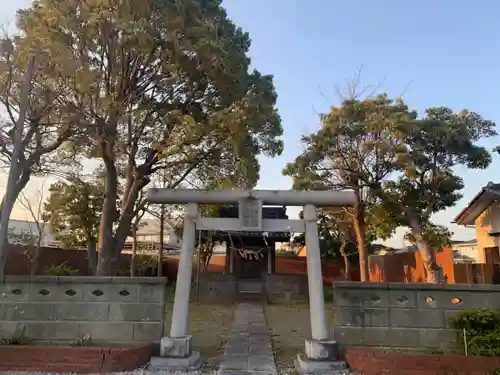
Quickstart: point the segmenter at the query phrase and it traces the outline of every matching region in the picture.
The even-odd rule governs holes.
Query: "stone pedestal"
[[[338,346],[336,342],[332,340],[322,340],[306,339],[305,344],[305,353],[307,357],[312,360],[329,361],[338,360]]]
[[[154,371],[190,371],[199,369],[203,363],[199,353],[191,350],[191,336],[184,336],[186,337],[176,338],[165,337],[161,338],[160,356],[151,358],[149,370]]]
[[[305,346],[305,354],[298,354],[295,364],[297,369],[300,374],[344,374],[347,368],[346,362],[339,360],[338,351],[338,346],[336,342],[332,340],[322,340],[306,339]]]

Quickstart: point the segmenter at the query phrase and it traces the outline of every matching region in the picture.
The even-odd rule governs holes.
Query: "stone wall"
[[[236,276],[231,274],[218,273],[212,272],[208,272],[200,275],[199,296],[201,302],[216,302],[231,301],[237,296],[237,291]],[[190,298],[194,298],[195,294],[193,292]],[[193,281],[194,288],[196,288],[196,283]],[[192,278],[196,278],[194,274]]]
[[[291,300],[306,299],[308,298],[308,292],[307,275],[288,275],[272,274],[265,276],[265,286],[266,296],[269,301]]]
[[[237,300],[239,296],[239,286],[250,283],[252,284],[261,283],[261,289],[265,294],[266,299],[270,302],[274,302],[288,300],[294,300],[307,299],[308,295],[307,275],[281,275],[277,274],[263,275],[262,280],[246,279],[238,279],[235,274],[211,273],[200,274],[199,299],[203,302],[220,302]],[[195,295],[195,290],[193,290],[192,299]],[[196,282],[192,283],[196,289]]]
[[[69,342],[88,334],[94,342],[148,342],[159,341],[163,334],[163,326],[165,306],[166,278],[93,277],[78,276],[62,277],[41,276],[32,278],[23,276],[7,276],[4,284],[0,284],[0,334],[3,339],[9,339],[23,331],[26,338],[32,340]]]
[[[332,285],[334,289],[334,338],[342,346],[361,346],[411,348],[437,348],[449,345],[451,341],[456,339],[456,333],[449,325],[448,318],[460,310],[472,308],[500,308],[500,300],[498,296],[500,285],[475,285],[459,284],[451,285],[387,283],[336,282]]]

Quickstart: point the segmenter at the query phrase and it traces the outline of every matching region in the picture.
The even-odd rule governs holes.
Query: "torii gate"
[[[160,354],[164,365],[172,369],[197,369],[201,364],[199,353],[191,351],[191,336],[187,333],[189,300],[192,274],[192,261],[195,249],[196,237],[196,230],[282,232],[305,232],[305,237],[307,252],[307,269],[311,327],[312,339],[306,339],[306,361],[311,360],[316,363],[335,359],[336,353],[335,342],[328,340],[324,303],[323,285],[317,223],[316,207],[325,207],[354,206],[356,197],[352,191],[230,190],[162,189],[153,188],[149,190],[147,198],[150,203],[165,204],[187,204],[184,221],[181,254],[179,263],[172,318],[169,337],[162,337]],[[303,206],[304,220],[273,219],[262,219],[262,207],[262,205]],[[198,215],[198,204],[239,204],[239,218],[207,218]]]

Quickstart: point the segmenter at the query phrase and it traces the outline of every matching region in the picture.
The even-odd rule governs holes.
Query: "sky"
[[[278,95],[278,108],[283,121],[285,150],[282,155],[273,159],[261,159],[261,178],[257,188],[268,189],[291,189],[291,180],[281,174],[283,167],[301,152],[300,136],[319,127],[317,114],[328,110],[329,105],[338,103],[337,86],[341,87],[361,69],[361,84],[365,87],[378,87],[379,91],[394,96],[402,95],[408,105],[420,112],[428,107],[444,105],[456,110],[466,108],[479,113],[486,118],[500,123],[499,107],[500,101],[500,46],[496,41],[500,35],[500,25],[497,21],[500,10],[500,3],[496,0],[467,1],[438,0],[405,1],[387,0],[242,0],[224,0],[223,4],[232,20],[250,34],[252,41],[250,52],[253,67],[265,74],[273,74]],[[450,226],[457,240],[474,238],[474,231],[451,225],[453,218],[484,185],[490,181],[499,182],[494,172],[500,168],[500,155],[494,155],[492,165],[484,171],[468,171],[463,168],[457,169],[465,182],[464,197],[455,207],[440,213],[433,218],[436,223]],[[12,22],[16,9],[27,5],[29,0],[10,0],[0,8],[0,23]],[[402,231],[388,243],[393,246],[402,246]],[[497,136],[482,143],[491,149],[500,143]],[[289,213],[294,217],[299,209],[292,209]],[[0,176],[0,190],[4,185]]]

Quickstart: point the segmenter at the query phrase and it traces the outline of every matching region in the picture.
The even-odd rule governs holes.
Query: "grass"
[[[298,353],[304,352],[305,339],[311,337],[309,307],[307,301],[269,304],[263,307],[271,337],[278,374],[291,374],[295,372],[294,362]],[[193,349],[200,351],[205,363],[203,372],[216,371],[220,363],[220,357],[223,352],[226,341],[231,328],[236,304],[198,304],[191,302],[189,310],[189,333],[193,335]],[[167,333],[170,326],[174,291],[173,286],[169,291],[167,299],[166,323]],[[327,323],[330,327],[332,319],[332,313],[330,309],[332,297],[325,288],[325,306],[327,310]]]
[[[270,304],[265,306],[265,312],[267,324],[270,331],[278,373],[289,373],[293,372],[294,362],[298,353],[304,352],[305,338],[311,338],[309,306],[306,302],[296,302],[287,304]],[[327,324],[331,324],[331,313],[327,315]],[[331,310],[327,309],[327,313]]]
[[[235,305],[227,304],[198,304],[191,302],[189,308],[188,327],[188,331],[193,337],[193,350],[200,352],[204,362],[203,372],[217,370],[220,363],[220,357],[223,351],[226,340],[231,328],[235,307]],[[167,300],[167,308],[165,314],[165,323],[168,332],[170,328],[173,303],[173,288],[169,292]]]

